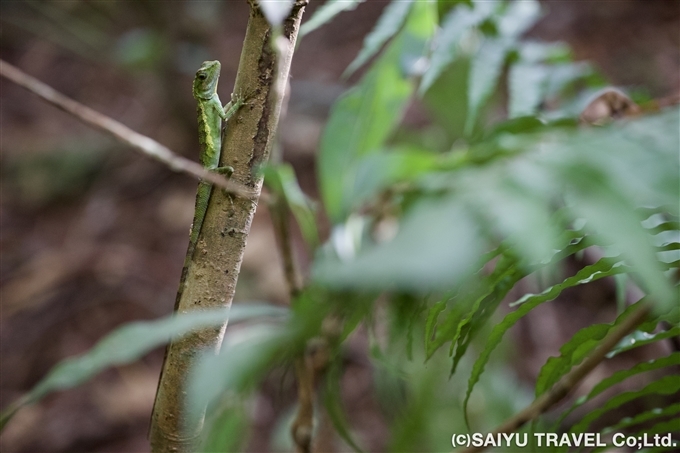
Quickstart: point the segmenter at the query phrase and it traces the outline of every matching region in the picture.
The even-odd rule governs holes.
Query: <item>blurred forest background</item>
[[[1,254],[0,408],[30,389],[59,359],[86,351],[111,329],[128,321],[158,318],[172,311],[193,212],[196,181],[138,155],[6,80],[0,78]],[[219,2],[173,2],[3,1],[0,7],[0,57],[62,92],[195,160],[198,147],[191,79],[202,60],[217,59],[223,63],[219,94],[226,100],[234,80],[249,12],[246,0]],[[645,99],[671,96],[680,92],[680,2],[673,0],[543,1],[546,14],[528,35],[548,41],[564,41],[572,47],[575,60],[588,60],[609,82]],[[161,348],[133,365],[109,370],[79,388],[50,397],[19,412],[0,438],[0,449],[5,452],[148,452],[147,428],[163,355]],[[340,76],[354,58],[386,3],[370,0],[302,39],[293,59],[290,102],[278,133],[285,161],[292,163],[304,192],[318,200],[314,154],[331,104],[359,75],[344,82]],[[570,301],[568,317],[554,314],[567,308],[559,303],[539,308],[511,333],[524,352],[498,367],[510,367],[520,382],[499,384],[512,411],[530,401],[530,390],[523,391],[522,379],[532,380],[540,367],[580,326],[611,318],[615,293],[612,282],[602,281],[562,296]],[[287,293],[266,206],[262,203],[253,222],[235,300],[287,303]],[[373,451],[384,449],[388,430],[375,400],[372,373],[360,346],[343,376],[343,394],[353,424]],[[288,435],[275,424],[280,414],[291,409],[295,394],[291,374],[267,379],[254,403],[252,418],[257,435],[248,443],[250,452],[287,447],[275,437]],[[409,110],[405,122],[416,128],[426,113],[416,105]],[[312,0],[304,16],[307,20],[323,2]]]

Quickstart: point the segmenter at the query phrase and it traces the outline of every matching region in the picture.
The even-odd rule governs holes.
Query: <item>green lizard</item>
[[[233,172],[232,166],[220,167],[219,163],[221,151],[222,125],[246,103],[242,96],[232,95],[232,100],[223,107],[217,93],[217,87],[220,75],[221,65],[219,61],[214,61],[205,61],[197,71],[193,83],[193,95],[197,102],[198,124],[201,163],[206,169],[230,176]],[[197,191],[194,216],[190,234],[190,238],[175,305],[175,311],[179,304],[184,287],[188,266],[194,254],[212,191],[212,183],[205,181],[200,181]]]
[[[201,163],[206,169],[230,176],[234,171],[232,167],[220,167],[219,163],[221,151],[222,133],[222,125],[246,103],[242,96],[232,95],[232,100],[223,107],[217,93],[217,89],[221,68],[220,61],[214,61],[205,61],[197,71],[193,83],[193,95],[197,102],[197,113]],[[197,191],[194,216],[190,234],[190,239],[183,267],[176,299],[174,310],[177,311],[185,287],[189,264],[193,257],[206,213],[208,204],[212,193],[212,183],[200,180]],[[169,348],[168,344],[158,387],[161,382]],[[156,399],[152,411],[152,418],[155,411]],[[154,425],[152,420],[150,427]]]

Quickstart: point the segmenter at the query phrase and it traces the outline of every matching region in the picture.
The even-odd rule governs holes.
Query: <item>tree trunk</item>
[[[273,47],[272,29],[256,4],[251,0],[251,11],[235,85],[234,93],[248,96],[248,102],[228,122],[222,144],[221,166],[232,166],[235,170],[231,178],[260,194],[263,179],[255,174],[256,167],[268,159],[278,124],[284,93],[301,18],[307,1],[297,1],[282,28],[282,38],[277,39],[278,56]],[[257,200],[229,195],[214,187],[192,262],[188,266],[185,287],[178,306],[178,312],[231,306],[248,234],[257,205]],[[158,453],[195,451],[203,423],[203,416],[197,419],[188,417],[186,403],[186,389],[188,373],[203,350],[219,350],[227,323],[220,328],[203,330],[174,341],[168,347],[162,371],[151,421],[150,436],[152,451]]]

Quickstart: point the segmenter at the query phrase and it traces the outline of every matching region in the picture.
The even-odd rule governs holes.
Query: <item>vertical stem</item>
[[[231,179],[250,188],[259,195],[262,185],[262,179],[255,170],[257,166],[268,159],[279,120],[284,91],[276,86],[287,81],[300,22],[307,0],[298,0],[283,27],[283,35],[287,43],[279,48],[280,55],[278,59],[270,44],[271,28],[255,3],[251,0],[251,11],[241,56],[234,92],[249,96],[248,103],[228,122],[223,139],[221,165],[234,167]],[[218,189],[213,190],[193,260],[188,266],[185,286],[178,307],[179,312],[200,309],[231,306],[247,238],[258,200],[230,195]],[[173,341],[168,347],[151,420],[150,437],[152,451],[158,453],[195,451],[203,423],[202,417],[190,417],[187,411],[186,390],[188,373],[203,350],[219,350],[227,323],[220,328],[203,330]]]

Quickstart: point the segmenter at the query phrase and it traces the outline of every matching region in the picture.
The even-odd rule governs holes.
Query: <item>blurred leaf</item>
[[[213,408],[206,417],[206,422],[202,432],[202,440],[199,451],[207,453],[220,451],[221,452],[232,452],[243,451],[245,442],[249,433],[249,417],[245,405],[239,401],[234,401],[236,398],[228,398],[226,403],[221,404],[220,407]]]
[[[412,181],[437,168],[440,160],[436,154],[414,149],[395,149],[368,155],[362,158],[357,164],[354,187],[348,187],[354,207],[359,207],[364,202],[382,190],[397,182]]]
[[[546,89],[546,96],[553,96],[560,93],[571,84],[588,76],[593,73],[593,69],[588,63],[580,62],[576,62],[574,63],[564,63],[551,65],[549,71],[549,78]]]
[[[25,207],[41,207],[59,200],[83,196],[87,189],[105,167],[106,163],[106,155],[104,147],[96,147],[96,140],[89,139],[86,146],[76,143],[66,143],[55,149],[43,152],[18,154],[4,159],[1,171],[2,185],[8,201],[12,196],[17,197],[16,202]]]
[[[202,355],[192,370],[189,379],[187,395],[187,413],[189,417],[200,417],[203,409],[225,392],[243,392],[257,384],[266,367],[271,365],[274,359],[281,359],[290,339],[288,329],[280,325],[255,324],[237,330],[232,328],[225,338],[219,353],[208,351]]]
[[[588,413],[577,423],[572,426],[569,432],[572,433],[585,432],[592,423],[603,415],[617,408],[630,401],[647,396],[654,395],[672,395],[680,390],[680,376],[676,375],[667,375],[649,384],[641,390],[625,392],[616,395],[610,399],[600,407]],[[677,428],[677,420],[675,425]]]
[[[584,217],[588,219],[587,227],[603,233],[622,250],[627,262],[634,268],[644,285],[646,290],[661,308],[670,303],[674,303],[675,299],[673,292],[654,251],[650,246],[648,239],[641,225],[639,216],[629,209],[630,207],[619,194],[602,187],[594,188],[593,184],[585,183],[580,188],[579,194],[575,201],[575,210]],[[616,215],[611,214],[616,211]]]
[[[523,0],[521,1],[515,1],[507,2],[507,10],[501,16],[498,21],[498,29],[501,35],[516,40],[521,35],[532,27],[540,17],[541,13],[540,5],[537,0]]]
[[[676,221],[666,221],[668,222],[663,222],[655,226],[650,230],[651,234],[658,234],[663,232],[668,231],[680,230],[680,223]]]
[[[154,321],[129,323],[115,330],[99,342],[86,353],[78,357],[66,359],[53,367],[46,377],[18,402],[6,409],[2,414],[0,426],[4,426],[18,408],[37,401],[50,393],[75,387],[85,382],[108,367],[130,363],[138,359],[153,349],[177,337],[198,329],[222,324],[226,321],[236,322],[257,317],[280,316],[288,314],[288,310],[270,305],[238,305],[228,309],[209,310],[183,313]]]
[[[155,30],[138,28],[129,31],[122,35],[118,40],[116,48],[116,58],[119,63],[126,66],[145,69],[152,68],[162,60],[164,54],[167,50],[167,44],[163,36],[157,33]]]
[[[443,321],[436,324],[436,334],[426,342],[427,358],[431,357],[434,352],[445,343],[451,341],[450,355],[452,355],[454,348],[459,347],[467,340],[471,340],[482,323],[471,321],[479,314],[492,306],[492,311],[512,287],[524,274],[518,271],[515,261],[503,255],[495,265],[494,269],[488,276],[481,278],[470,294],[460,294],[452,298],[451,309],[446,315]],[[454,363],[452,370],[456,369],[457,363]]]
[[[434,340],[436,333],[437,321],[440,313],[444,311],[447,307],[447,301],[443,299],[434,304],[429,310],[426,320],[425,329],[425,335],[426,357],[429,358],[433,354],[436,349],[432,347],[432,341]],[[454,305],[454,307],[458,307],[460,305]]]
[[[425,93],[423,100],[435,124],[446,137],[449,147],[464,135],[464,130],[468,109],[468,88],[470,61],[467,56],[460,56],[442,72]]]
[[[471,10],[465,3],[452,8],[448,13],[442,24],[441,30],[438,31],[434,44],[434,50],[431,57],[429,66],[422,78],[419,90],[419,95],[425,93],[439,77],[442,73],[458,56],[458,50],[461,40],[470,29],[488,17],[496,6],[494,2],[476,2]]]
[[[295,0],[258,0],[258,4],[260,8],[270,25],[275,28],[281,26],[290,13],[295,2]]]
[[[474,172],[466,177],[478,178],[478,188],[465,194],[469,205],[474,206],[480,217],[488,222],[490,233],[497,233],[524,260],[524,264],[532,263],[547,262],[558,248],[557,242],[562,225],[557,225],[551,219],[550,193],[549,182],[545,181],[546,171],[538,164],[519,159],[497,167],[498,173],[490,171],[484,172]],[[541,225],[541,228],[532,228],[531,225]]]
[[[327,413],[337,433],[347,445],[351,447],[355,452],[362,453],[363,451],[353,438],[348,424],[346,415],[342,406],[342,401],[340,389],[340,381],[342,369],[336,360],[332,365],[325,378],[326,385],[323,394],[323,403]]]
[[[270,189],[274,193],[282,197],[295,217],[304,238],[311,250],[314,250],[320,242],[317,226],[315,213],[314,204],[304,193],[299,186],[293,167],[289,164],[281,164],[277,165],[267,165],[264,170],[265,176],[265,183]]]
[[[298,34],[298,40],[300,39],[309,33],[319,28],[323,25],[329,22],[338,14],[342,12],[355,9],[359,3],[362,3],[367,0],[328,0],[317,9],[312,17],[303,23]]]
[[[481,249],[481,240],[473,220],[468,212],[457,202],[449,197],[439,200],[420,200],[402,221],[396,236],[391,242],[364,249],[355,259],[344,261],[329,259],[316,259],[312,275],[316,281],[334,287],[372,289],[397,288],[405,290],[428,291],[434,288],[449,288],[466,275],[470,274]]]
[[[473,0],[437,0],[439,15],[443,16],[451,10],[455,8],[459,5],[465,5],[471,7],[473,6],[474,2]]]
[[[522,41],[517,48],[521,62],[528,63],[556,62],[567,63],[571,61],[571,50],[569,46],[562,42],[550,42],[548,43],[540,41]]]
[[[373,30],[368,34],[364,40],[363,46],[359,54],[344,72],[343,77],[349,77],[354,71],[360,67],[376,54],[385,43],[396,34],[404,23],[410,11],[413,0],[404,0],[402,1],[394,1],[387,5]]]
[[[550,74],[550,70],[542,64],[519,63],[511,66],[509,74],[509,117],[514,118],[522,116],[534,115],[544,98],[546,92]]]
[[[548,126],[544,121],[534,116],[520,116],[522,117],[513,118],[496,125],[488,131],[485,138],[488,140],[495,138],[500,138],[506,134],[514,134],[533,133],[545,130]]]
[[[504,38],[489,38],[484,41],[479,49],[472,57],[472,62],[469,75],[468,106],[468,114],[465,129],[467,135],[471,134],[476,121],[480,109],[494,91],[498,83],[504,63],[508,54],[512,47],[512,43]]]
[[[412,86],[407,77],[399,68],[399,64],[405,51],[412,51],[414,46],[420,48],[420,53],[424,52],[426,42],[434,30],[433,5],[427,2],[418,2],[414,5],[403,29],[384,53],[364,77],[358,86],[341,97],[332,108],[331,115],[321,140],[319,160],[319,177],[325,207],[331,220],[335,222],[341,221],[347,214],[353,201],[346,191],[346,187],[352,187],[355,176],[355,166],[358,158],[378,151],[400,120],[412,92]]]
[[[516,47],[519,36],[531,27],[540,16],[540,4],[534,0],[521,1],[509,2],[506,11],[499,16],[497,24],[498,37],[487,37],[472,58],[472,65],[469,77],[468,103],[469,107],[466,125],[466,134],[470,136],[476,123],[479,111],[482,106],[496,89],[507,55]]]

